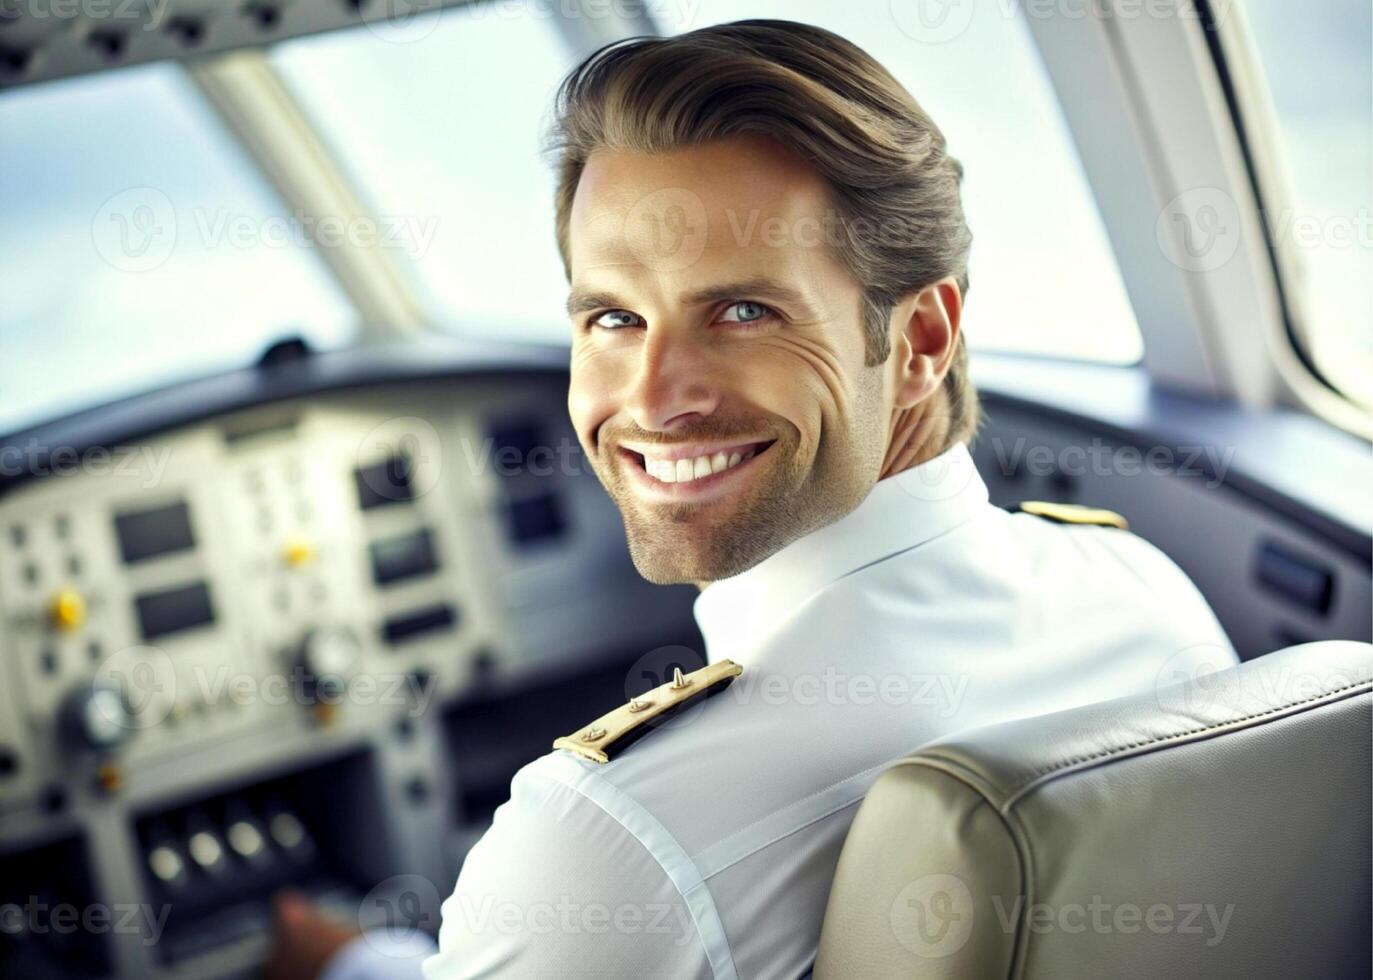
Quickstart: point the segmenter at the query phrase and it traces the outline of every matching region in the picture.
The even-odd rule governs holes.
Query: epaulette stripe
[[[687,674],[678,669],[673,679],[609,712],[577,732],[555,739],[553,749],[565,749],[603,765],[610,761],[611,750],[620,751],[687,706],[722,690],[742,672],[742,667],[731,660],[723,660]]]

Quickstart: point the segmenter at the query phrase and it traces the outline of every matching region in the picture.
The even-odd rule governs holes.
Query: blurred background
[[[625,4],[497,2],[437,7],[437,2],[359,5],[358,26],[266,43],[304,17],[303,3],[279,3],[249,64],[211,68],[167,60],[11,90],[1,100],[0,248],[4,248],[0,431],[168,381],[248,363],[272,340],[299,334],[321,349],[358,343],[375,324],[336,280],[305,223],[206,91],[205,73],[269,72],[311,131],[296,150],[327,153],[330,175],[345,181],[362,213],[377,218],[383,254],[422,327],[469,337],[563,341],[565,286],[552,235],[551,170],[539,147],[553,92],[566,71],[619,27],[673,33],[742,17],[775,17],[817,23],[847,36],[881,60],[933,115],[966,168],[965,205],[977,239],[970,279],[980,285],[968,307],[966,334],[973,347],[1131,364],[1143,354],[1138,327],[1074,141],[1019,4],[1013,0],[830,4],[815,0],[657,0],[632,19],[613,17]],[[1311,283],[1309,353],[1350,394],[1368,403],[1370,363],[1369,322],[1370,27],[1368,5],[1344,0],[1304,13],[1275,0],[1242,0],[1257,54],[1269,82],[1295,216],[1364,218],[1345,243],[1327,239],[1305,252]],[[146,188],[158,238],[138,276],[109,265],[92,242],[92,219],[131,188]],[[176,5],[161,17],[190,16],[206,45],[227,18],[249,16],[226,4]],[[145,31],[141,24],[120,35],[109,38],[135,53]],[[1292,235],[1293,215],[1273,214],[1277,232]],[[107,219],[101,237],[122,231]]]
[[[1197,580],[1246,659],[1303,639],[1369,639],[1369,410],[1373,403],[1373,14],[1366,2],[994,0],[225,0],[0,0],[0,668],[0,975],[212,978],[254,974],[266,947],[270,895],[291,885],[357,924],[434,930],[438,905],[518,768],[567,731],[705,657],[690,614],[693,589],[648,587],[630,566],[618,517],[586,468],[566,420],[566,285],[553,238],[552,168],[541,148],[556,85],[578,61],[608,41],[760,16],[812,22],[847,36],[887,66],[937,121],[966,171],[963,200],[975,239],[964,328],[990,419],[974,450],[998,504],[1039,497],[1118,508]]]

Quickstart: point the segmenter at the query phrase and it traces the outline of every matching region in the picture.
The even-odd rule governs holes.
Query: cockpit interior
[[[1243,666],[1292,647],[1373,641],[1373,243],[1370,239],[1370,12],[1357,2],[1304,7],[1269,0],[1055,3],[775,0],[8,0],[0,5],[0,594],[0,976],[162,980],[260,976],[273,942],[273,897],[288,888],[356,928],[439,929],[440,907],[519,769],[594,717],[707,662],[691,584],[653,585],[635,571],[620,514],[590,467],[568,414],[569,344],[544,128],[561,77],[603,44],[758,16],[820,24],[871,51],[937,117],[966,168],[965,203],[974,233],[965,333],[984,419],[970,450],[996,506],[1029,500],[1110,510],[1180,566],[1212,607]],[[1362,795],[1343,800],[1343,818],[1369,829],[1367,676],[1363,677]],[[1367,886],[1362,903],[1328,909],[1367,963]],[[836,940],[819,965],[850,977]],[[1368,838],[1347,863],[1368,883]]]

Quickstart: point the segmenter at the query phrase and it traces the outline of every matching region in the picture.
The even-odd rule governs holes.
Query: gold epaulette
[[[566,749],[600,764],[609,763],[612,749],[617,753],[650,731],[667,716],[678,712],[688,705],[724,689],[743,671],[741,665],[726,659],[686,674],[677,667],[673,679],[613,710],[579,731],[554,740],[553,749]]]
[[[1043,501],[1024,501],[1019,504],[1020,511],[1060,523],[1105,526],[1113,527],[1123,530],[1130,529],[1127,520],[1121,515],[1113,511],[1073,504],[1059,503]]]

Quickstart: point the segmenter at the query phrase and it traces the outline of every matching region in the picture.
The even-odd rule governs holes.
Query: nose
[[[718,406],[720,399],[718,379],[713,376],[709,357],[689,332],[649,328],[640,349],[636,375],[625,403],[626,411],[640,427],[647,430],[667,432],[712,414]]]

